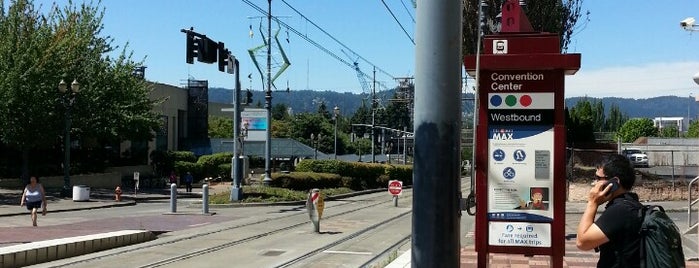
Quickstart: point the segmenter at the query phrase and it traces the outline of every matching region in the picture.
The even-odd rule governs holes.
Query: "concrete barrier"
[[[123,230],[112,232],[73,237],[41,241],[5,247],[0,248],[0,267],[10,268],[27,266],[86,254],[103,250],[145,242],[155,239],[155,235],[152,232],[143,230]]]

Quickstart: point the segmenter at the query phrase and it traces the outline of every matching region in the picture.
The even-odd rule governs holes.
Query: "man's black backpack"
[[[682,238],[678,228],[665,212],[663,207],[655,205],[643,205],[639,212],[639,217],[643,219],[640,232],[642,241],[641,242],[642,246],[640,250],[641,258],[641,268],[668,267],[685,267],[685,258],[683,253]]]

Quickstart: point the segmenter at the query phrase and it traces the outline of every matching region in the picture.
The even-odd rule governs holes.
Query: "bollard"
[[[314,228],[314,232],[320,233],[320,220],[322,217],[324,206],[324,201],[319,189],[312,189],[309,193],[308,198],[306,203],[306,207],[310,218]]]
[[[204,184],[202,187],[202,204],[203,214],[208,214],[209,212],[209,189],[208,184]]]
[[[177,185],[174,183],[172,183],[170,189],[170,211],[171,213],[175,213],[176,212],[177,202]]]
[[[394,207],[398,207],[398,195],[394,195],[393,198]]]

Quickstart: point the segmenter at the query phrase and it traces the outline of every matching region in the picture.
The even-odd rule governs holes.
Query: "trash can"
[[[90,187],[89,187],[85,185],[75,185],[77,186],[73,186],[73,201],[89,201],[90,191]]]

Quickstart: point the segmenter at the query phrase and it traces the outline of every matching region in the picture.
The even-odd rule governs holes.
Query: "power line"
[[[403,0],[401,0],[401,2],[403,6],[406,11],[406,12],[410,17],[413,23],[417,23],[416,22],[414,18],[405,4]]]
[[[294,28],[272,16],[273,19],[280,25],[285,27],[289,30],[295,34],[329,55],[339,61],[351,68],[354,68],[354,65],[346,61],[337,55],[327,49],[321,45],[301,33]],[[248,0],[242,0],[247,4],[262,14],[267,15],[266,11]],[[383,83],[377,82],[379,85],[385,89],[388,89]],[[367,73],[361,72],[364,77],[371,78]],[[391,77],[394,77],[387,73],[385,73]]]
[[[415,46],[415,42],[414,40],[409,34],[397,18],[392,11],[385,2],[384,0],[381,0],[384,5],[388,11],[406,35],[411,41]]]
[[[330,34],[318,25],[312,21],[307,17],[301,13],[299,11],[284,0],[281,1],[285,4],[304,19],[309,22],[318,29],[346,49],[356,55],[361,59],[370,65],[375,67],[381,72],[385,74],[393,79],[395,79],[395,77],[382,69],[378,67],[373,63],[369,61],[348,47],[343,43]]]

